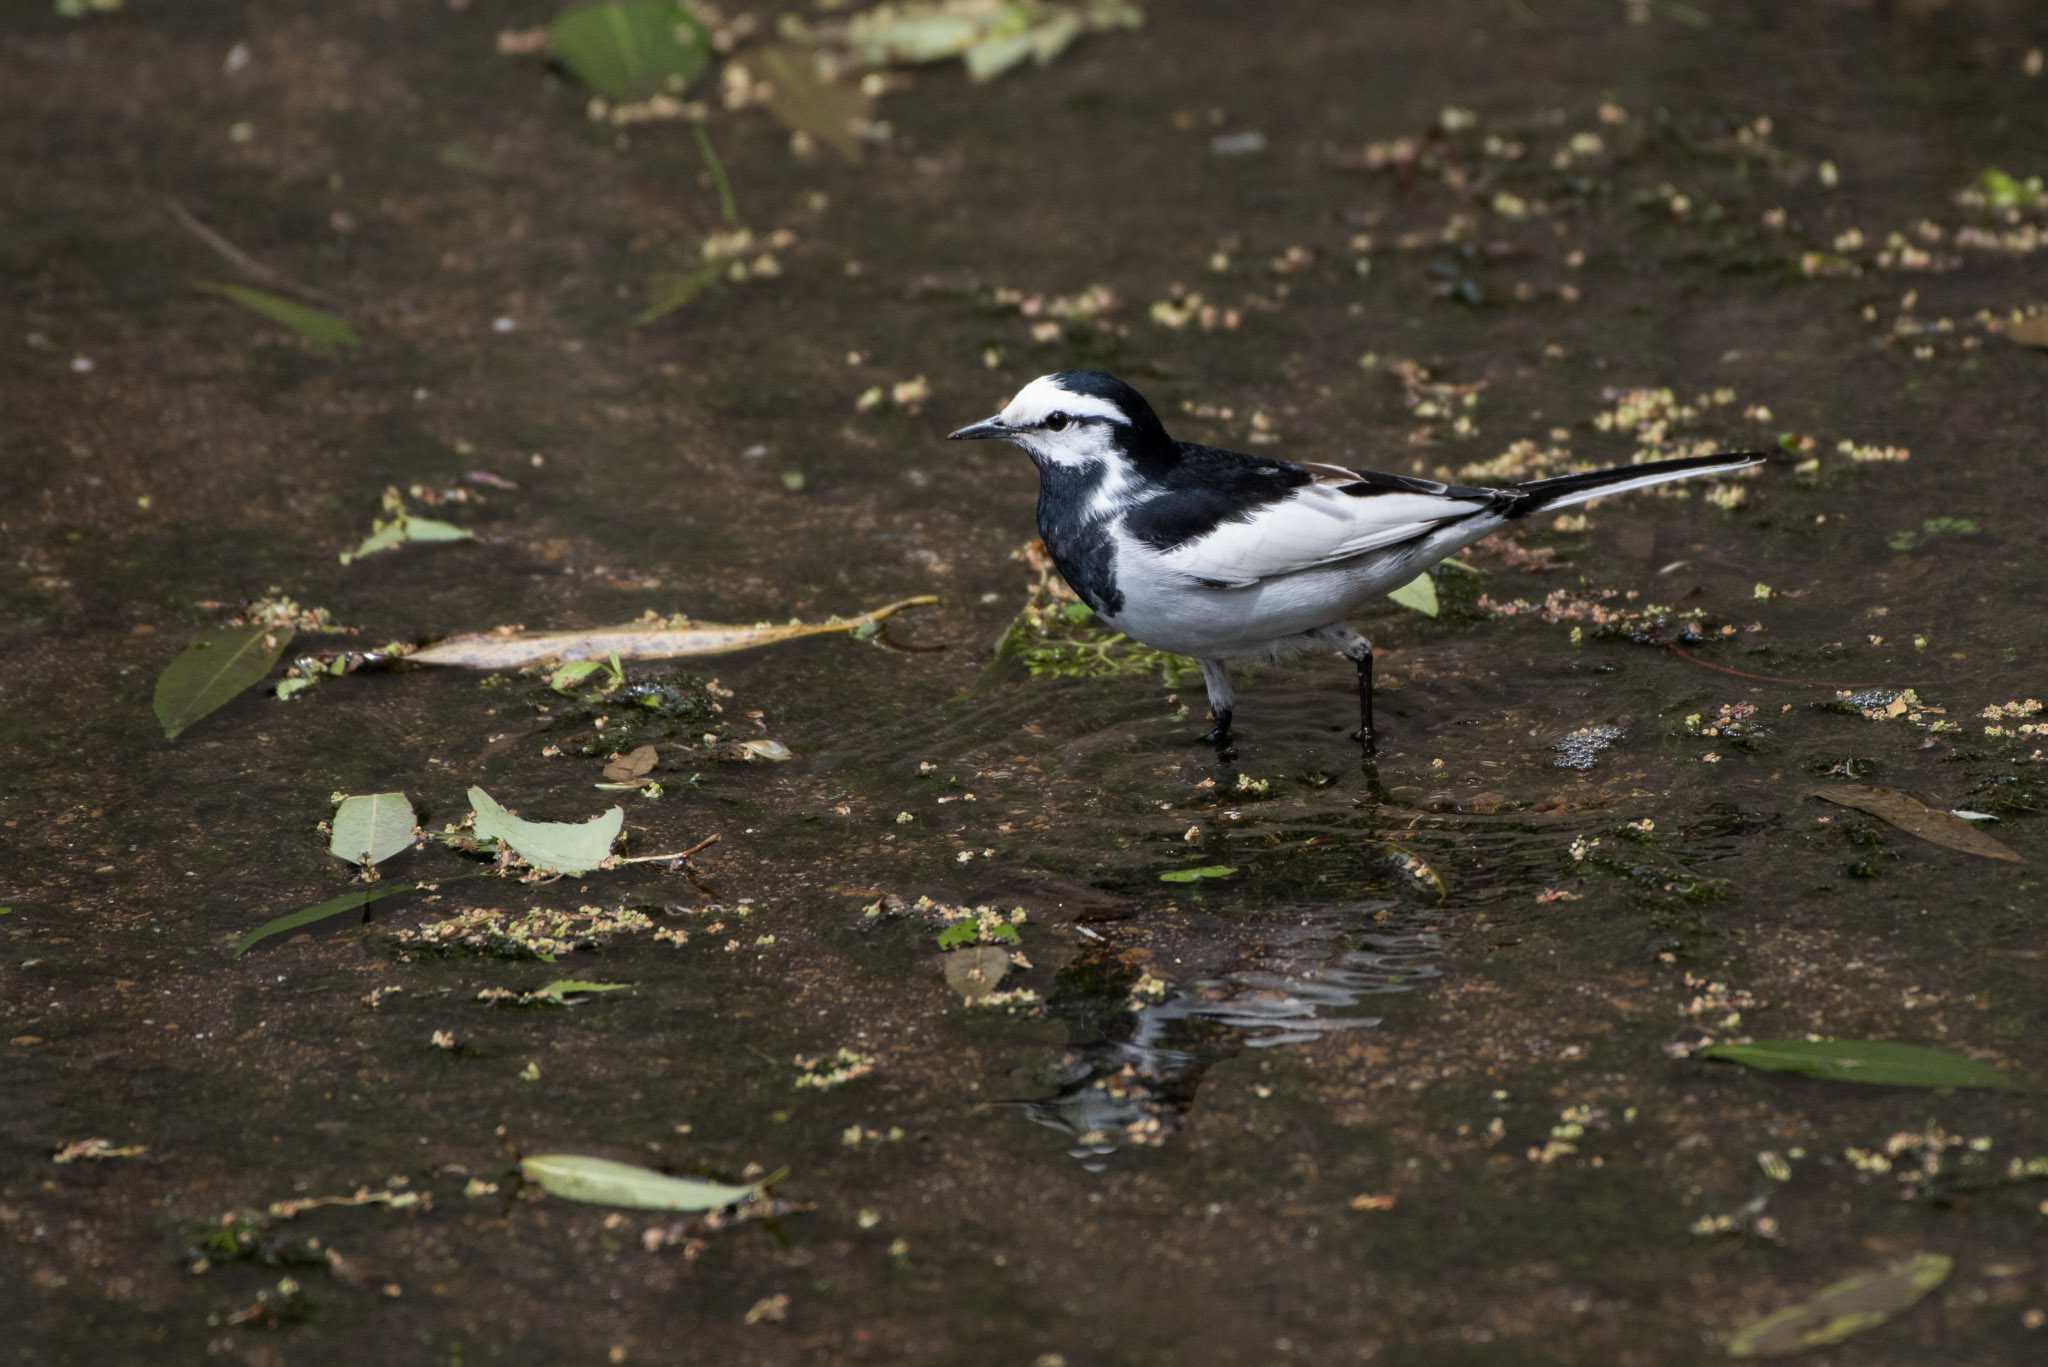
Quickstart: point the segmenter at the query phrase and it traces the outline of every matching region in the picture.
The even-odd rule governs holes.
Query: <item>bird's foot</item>
[[[1232,740],[1232,713],[1228,709],[1215,715],[1215,723],[1210,730],[1201,736],[1200,740],[1216,747],[1220,750],[1226,748]]]

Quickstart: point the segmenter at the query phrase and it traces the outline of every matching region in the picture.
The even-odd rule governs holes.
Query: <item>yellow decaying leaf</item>
[[[725,654],[815,635],[850,632],[880,622],[905,609],[936,604],[937,596],[921,595],[891,603],[863,614],[813,623],[730,625],[674,619],[559,632],[470,633],[442,639],[406,656],[413,663],[490,670],[510,670],[549,660],[664,659]]]

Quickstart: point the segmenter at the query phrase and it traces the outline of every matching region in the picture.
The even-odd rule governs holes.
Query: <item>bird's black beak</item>
[[[998,416],[963,427],[949,434],[949,440],[976,440],[997,439],[1009,436],[1010,430]]]

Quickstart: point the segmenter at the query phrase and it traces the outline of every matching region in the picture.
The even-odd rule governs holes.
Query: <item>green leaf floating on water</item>
[[[227,283],[195,281],[195,289],[227,299],[298,334],[316,352],[328,355],[341,348],[359,346],[360,338],[350,324],[334,314],[269,292]]]
[[[1159,880],[1164,882],[1188,884],[1203,880],[1228,878],[1238,870],[1232,866],[1213,865],[1167,871],[1159,874]]]
[[[186,647],[157,678],[153,707],[167,739],[174,739],[192,725],[262,680],[281,657],[295,635],[290,628],[254,625],[221,627],[206,633]]]
[[[976,919],[954,923],[939,931],[936,937],[937,949],[949,950],[983,942],[1021,944],[1021,938],[1014,925],[998,922],[984,928]]]
[[[574,823],[528,821],[514,816],[479,787],[470,787],[468,797],[475,812],[474,833],[479,840],[498,838],[538,870],[580,875],[598,866],[608,855],[623,826],[624,810],[616,805],[588,822]]]
[[[1439,610],[1438,596],[1434,580],[1426,572],[1386,595],[1393,602],[1432,618],[1437,617]]]
[[[555,1196],[580,1202],[631,1208],[690,1212],[714,1210],[757,1196],[763,1184],[734,1186],[669,1176],[646,1168],[590,1156],[570,1154],[544,1154],[525,1157],[520,1164],[522,1176]]]
[[[1786,1356],[1834,1343],[1881,1324],[1912,1307],[1947,1278],[1953,1265],[1950,1256],[1921,1252],[1879,1271],[1859,1274],[1835,1283],[1811,1298],[1745,1326],[1728,1342],[1729,1357],[1741,1358]]]
[[[351,863],[363,865],[377,864],[411,846],[416,819],[413,808],[402,792],[387,792],[378,794],[347,796],[339,805],[331,823],[330,853]]]
[[[1989,1064],[1934,1048],[1881,1041],[1853,1041],[1781,1039],[1717,1045],[1698,1050],[1697,1057],[1730,1062],[1768,1071],[1790,1072],[1824,1079],[1878,1085],[1938,1087],[2014,1088],[2014,1078]]]
[[[706,290],[718,284],[724,276],[726,264],[723,260],[708,261],[690,271],[658,272],[650,276],[648,284],[648,303],[633,320],[636,327],[650,324],[685,306]]]
[[[408,542],[441,543],[474,539],[474,532],[442,520],[418,517],[402,512],[392,518],[375,520],[371,534],[351,552],[344,552],[338,558],[345,565],[359,558],[395,548]]]
[[[599,94],[614,100],[640,100],[661,92],[678,94],[706,67],[712,54],[710,34],[692,14],[670,0],[612,0],[567,11],[556,20],[549,33],[550,47],[582,81]]]

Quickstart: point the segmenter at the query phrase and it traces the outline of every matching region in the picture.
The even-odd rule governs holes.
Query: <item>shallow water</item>
[[[1703,1038],[1828,1036],[1930,1043],[2045,1078],[2040,737],[1987,734],[1982,709],[2043,694],[2040,422],[2048,363],[1983,322],[2042,297],[2040,255],[1957,245],[1982,214],[1953,198],[1985,168],[2048,173],[2038,10],[2018,4],[1620,6],[1474,3],[1411,9],[1186,5],[986,87],[930,67],[882,104],[895,134],[858,168],[795,157],[763,114],[711,115],[747,223],[794,230],[780,276],[711,292],[658,326],[630,328],[647,274],[689,260],[718,214],[692,140],[659,127],[620,140],[585,123],[580,92],[492,49],[494,28],[547,16],[307,5],[9,20],[0,199],[12,310],[0,448],[0,736],[11,780],[0,785],[0,1232],[11,1359],[330,1361],[370,1335],[399,1361],[668,1360],[680,1341],[727,1361],[1704,1361],[1735,1325],[1907,1252],[1956,1257],[1934,1302],[1811,1361],[2030,1362],[2045,1311],[2039,1183],[1995,1181],[2007,1161],[2048,1151],[2037,1094],[1853,1088],[1675,1058]],[[1736,447],[1811,436],[1732,507],[1646,496],[1472,550],[1479,594],[1432,622],[1389,605],[1356,624],[1378,644],[1380,751],[1359,757],[1348,664],[1308,657],[1243,673],[1232,757],[1199,745],[1201,693],[1151,677],[1041,681],[984,666],[1027,592],[1032,472],[1019,455],[942,442],[1041,370],[1104,364],[1144,388],[1178,435],[1285,455],[1453,475],[1563,429],[1574,461],[1626,461],[1636,443],[1595,416],[1670,385],[1682,435]],[[251,694],[166,744],[150,718],[150,683],[180,644],[273,585],[384,642],[515,622],[561,628],[680,610],[709,621],[809,619],[933,591],[944,605],[891,623],[900,652],[833,637],[632,674],[704,701],[686,716],[568,703],[537,680],[365,671],[284,705]],[[682,874],[647,865],[540,886],[468,881],[230,958],[241,932],[347,887],[318,830],[334,793],[405,789],[430,827],[461,818],[471,783],[543,820],[626,806],[629,855],[719,841]],[[777,1217],[708,1229],[517,1194],[518,1153],[581,1151],[729,1181],[787,1166]],[[387,934],[468,907],[634,907],[653,925],[549,962],[409,954]],[[189,285],[233,270],[162,210],[165,195],[356,323],[365,345],[329,360]],[[1013,1007],[969,1007],[948,987],[925,898],[1023,911]],[[364,1189],[431,1193],[431,1207],[326,1207],[271,1227],[264,1252],[313,1236],[341,1262],[188,1261],[224,1210]],[[1991,815],[2022,865],[1971,858],[1806,795],[1848,781]],[[437,510],[481,538],[339,563],[392,483],[452,489],[477,468],[516,483]],[[1046,344],[1002,289],[1069,297],[1099,282],[1118,300]],[[512,1010],[475,999],[569,975],[634,984],[583,1006]],[[662,746],[659,800],[591,787],[626,740]],[[797,1086],[800,1063],[847,1048],[874,1066],[840,1087]],[[719,763],[706,735],[784,741],[789,765]],[[1360,170],[1365,147],[1409,136],[1428,154],[1407,172]],[[1960,1138],[1934,1182],[1907,1179],[1930,1126]],[[855,398],[922,373],[932,389],[918,412]],[[55,1165],[55,1150],[91,1136],[146,1154]],[[1192,289],[1240,323],[1169,326]],[[1926,246],[1938,270],[1881,263],[1891,231]],[[401,880],[465,869],[433,849],[387,866]],[[1692,1232],[1763,1197],[1771,1228]],[[292,1309],[232,1322],[289,1273]],[[1446,105],[1474,111],[1475,131],[1427,137]],[[1266,150],[1218,156],[1211,139],[1250,131]]]

